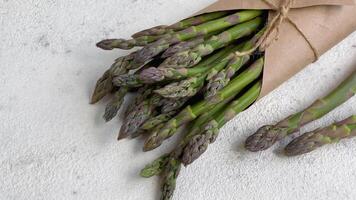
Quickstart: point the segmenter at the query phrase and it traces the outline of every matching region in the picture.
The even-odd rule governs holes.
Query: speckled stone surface
[[[106,101],[94,106],[88,104],[90,94],[97,79],[116,57],[123,55],[124,51],[103,51],[96,48],[94,44],[101,39],[113,37],[128,37],[131,33],[154,25],[171,23],[195,12],[213,2],[213,0],[104,0],[98,1],[80,0],[74,1],[56,0],[0,0],[0,178],[0,199],[5,200],[46,199],[125,200],[149,200],[158,199],[158,178],[145,179],[138,177],[138,172],[146,163],[172,148],[168,143],[161,148],[149,153],[141,153],[142,140],[116,142],[116,138],[120,124],[119,118],[105,125],[101,117]],[[356,139],[344,141],[339,144],[326,147],[305,156],[293,158],[285,158],[280,152],[286,141],[272,149],[261,153],[248,153],[242,148],[242,144],[247,136],[251,134],[261,125],[275,122],[303,108],[319,97],[324,95],[335,86],[356,67],[356,34],[354,33],[311,65],[228,124],[222,129],[221,136],[200,159],[191,166],[182,170],[174,200],[214,200],[218,199],[279,200],[312,200],[356,199]],[[323,118],[303,128],[301,133],[346,117],[356,113],[356,97]]]

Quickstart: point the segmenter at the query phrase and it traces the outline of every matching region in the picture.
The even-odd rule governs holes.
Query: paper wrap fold
[[[356,2],[353,0],[295,0],[292,8],[287,15],[299,28],[321,55],[341,41],[343,39],[356,30]],[[314,54],[310,46],[300,33],[286,19],[280,27],[280,33],[277,41],[273,42],[265,51],[265,64],[263,80],[263,85],[260,97],[264,96],[276,88],[291,77],[311,63],[316,60]],[[198,14],[217,11],[241,9],[273,9],[266,4],[263,0],[220,0],[197,13]],[[282,0],[267,0],[278,8]]]

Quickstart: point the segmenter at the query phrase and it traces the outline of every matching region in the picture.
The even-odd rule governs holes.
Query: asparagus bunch
[[[264,150],[269,148],[276,142],[293,133],[299,130],[300,127],[310,122],[322,117],[337,107],[342,104],[355,95],[356,91],[356,72],[352,72],[354,73],[344,81],[333,91],[330,94],[323,98],[314,102],[311,106],[304,110],[298,113],[292,115],[283,120],[275,125],[268,125],[261,128],[254,134],[247,139],[245,146],[247,150],[254,152]]]
[[[209,13],[186,19],[170,26],[158,26],[135,33],[130,40],[118,39],[108,39],[100,42],[96,45],[105,50],[139,48],[129,54],[118,58],[97,82],[92,96],[91,103],[95,103],[112,94],[112,98],[105,109],[104,118],[108,122],[115,117],[125,101],[127,94],[134,92],[132,103],[126,108],[124,119],[117,139],[133,138],[146,134],[147,138],[142,150],[147,151],[157,148],[167,139],[175,134],[180,127],[187,125],[189,130],[173,151],[162,156],[146,167],[140,174],[144,177],[149,177],[160,174],[162,178],[162,199],[171,199],[176,185],[178,176],[182,165],[190,164],[202,154],[213,139],[217,137],[219,129],[236,115],[244,110],[256,100],[259,94],[264,61],[263,52],[259,58],[248,55],[240,57],[235,54],[236,51],[244,51],[252,48],[264,31],[264,24],[263,11],[257,10],[244,10],[242,11],[226,11]]]

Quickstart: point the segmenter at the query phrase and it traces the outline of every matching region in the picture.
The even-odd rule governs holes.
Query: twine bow
[[[263,51],[271,45],[274,41],[278,40],[280,28],[280,27],[285,19],[286,20],[301,34],[312,50],[314,54],[315,60],[315,61],[318,60],[319,56],[318,50],[317,50],[306,36],[298,26],[288,17],[288,13],[292,6],[294,2],[294,0],[284,0],[279,8],[267,0],[262,0],[271,7],[277,12],[275,17],[269,22],[263,34],[258,40],[253,47],[249,50],[241,52],[237,51],[235,54],[238,56],[243,56],[252,54],[254,51],[258,50]],[[276,32],[275,36],[271,37],[272,32],[273,33]]]

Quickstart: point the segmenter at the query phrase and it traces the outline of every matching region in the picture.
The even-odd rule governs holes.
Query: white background
[[[116,138],[120,124],[118,118],[107,124],[101,118],[107,100],[96,105],[89,105],[88,101],[96,80],[113,61],[117,57],[126,53],[122,51],[103,51],[95,47],[95,43],[103,38],[128,37],[136,31],[155,25],[172,23],[201,9],[214,1],[210,0],[79,0],[75,1],[55,0],[0,0],[0,199],[78,199],[95,200],[99,199],[148,200],[158,199],[159,189],[158,178],[145,179],[138,177],[138,172],[144,165],[171,148],[167,143],[158,150],[148,153],[141,153],[142,140],[116,142]],[[224,127],[218,140],[204,155],[191,166],[182,170],[174,199],[179,200],[252,199],[282,199],[299,200],[356,199],[356,139],[323,148],[309,155],[293,158],[286,158],[278,152],[287,142],[263,153],[248,153],[242,147],[245,138],[263,124],[274,123],[312,103],[315,99],[324,95],[350,73],[356,67],[356,34],[354,33],[307,68]],[[303,128],[302,132],[345,118],[351,114],[356,114],[356,97],[322,119]]]

